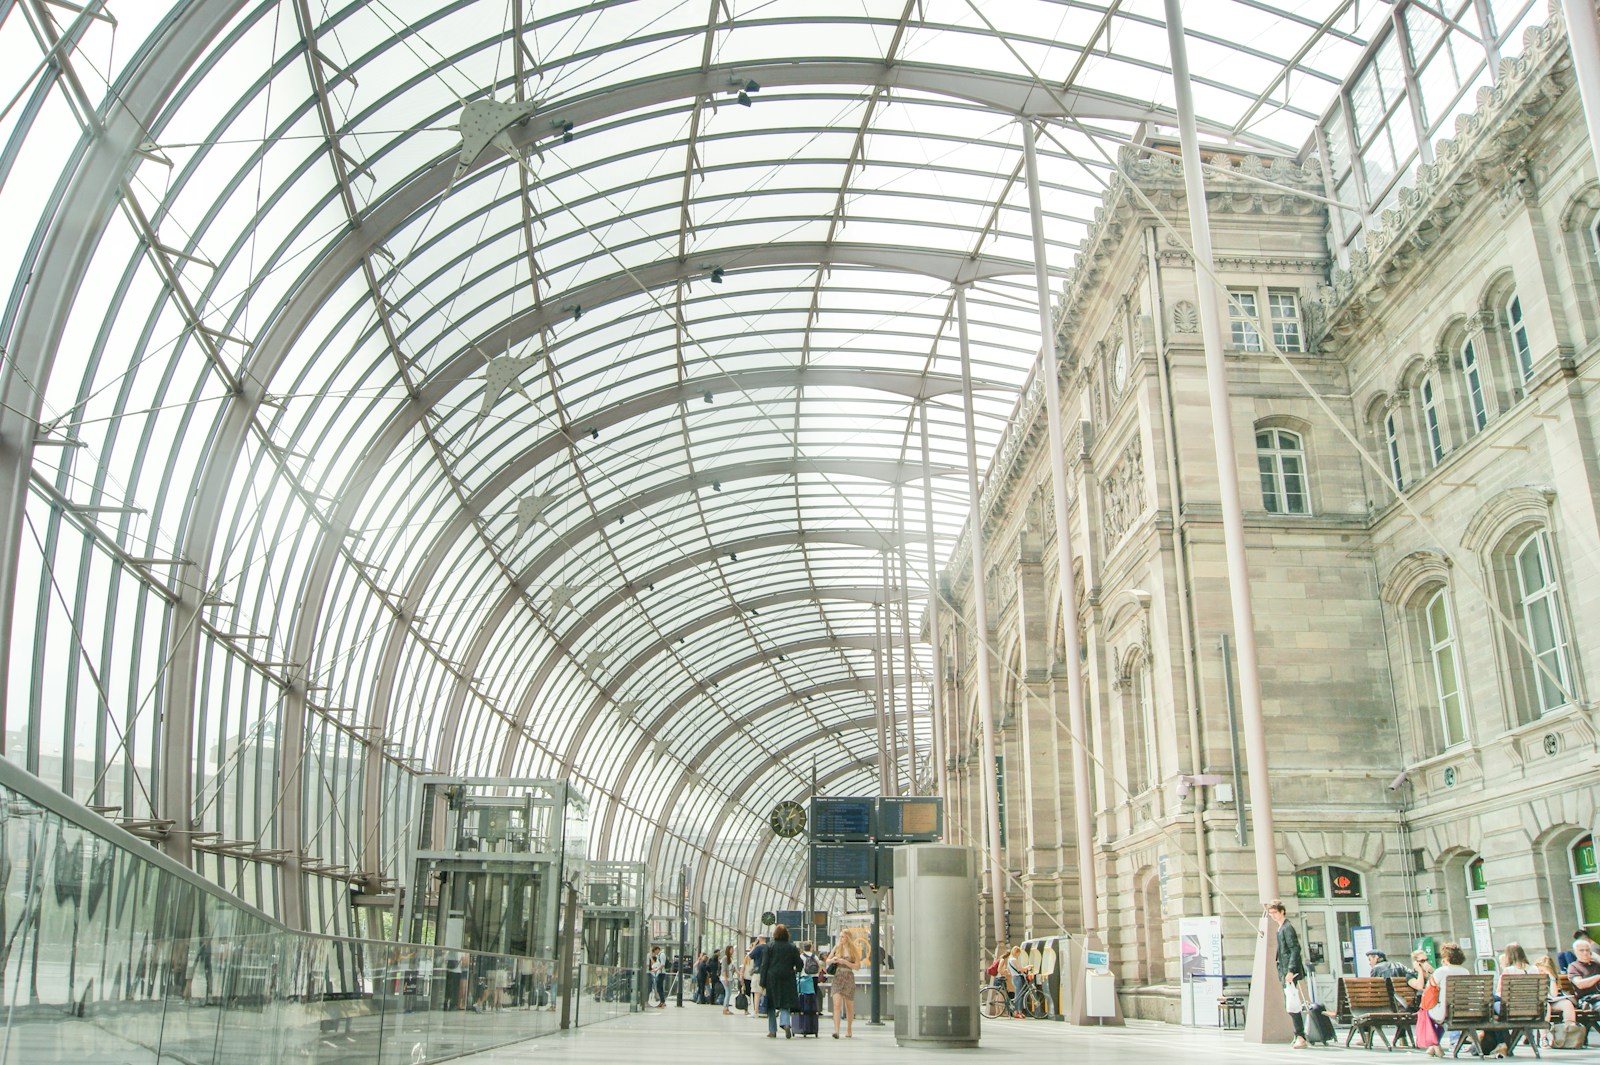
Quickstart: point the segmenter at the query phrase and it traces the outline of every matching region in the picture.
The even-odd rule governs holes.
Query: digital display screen
[[[850,842],[865,842],[873,836],[875,827],[875,799],[871,797],[849,798],[818,798],[811,800],[811,834],[814,839]]]
[[[870,844],[814,844],[811,849],[813,887],[819,888],[851,888],[871,883],[873,879],[874,849]]]
[[[913,798],[879,798],[877,838],[884,841],[929,842],[938,840],[942,832],[942,800],[937,797],[917,797]]]

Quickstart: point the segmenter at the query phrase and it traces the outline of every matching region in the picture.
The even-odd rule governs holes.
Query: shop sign
[[[1330,894],[1332,898],[1339,899],[1359,898],[1362,894],[1362,887],[1360,874],[1350,870],[1338,867],[1329,867]]]

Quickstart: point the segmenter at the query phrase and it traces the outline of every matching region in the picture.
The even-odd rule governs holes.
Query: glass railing
[[[638,1010],[642,1001],[643,979],[638,968],[633,968],[584,964],[580,966],[578,987],[583,988],[575,1003],[574,1022],[575,1026],[585,1026],[624,1015]]]
[[[560,994],[550,961],[415,945],[326,937],[287,930],[136,838],[44,786],[16,766],[0,758],[0,1013],[4,1018],[0,1065],[61,1065],[100,1061],[148,1065],[253,1065],[288,1061],[301,1065],[419,1065],[548,1034],[561,1025]],[[581,968],[573,1006],[585,1026],[636,1009],[639,992],[627,970]]]

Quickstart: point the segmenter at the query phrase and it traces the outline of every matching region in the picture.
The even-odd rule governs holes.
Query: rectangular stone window
[[[1304,351],[1297,296],[1294,292],[1285,290],[1268,290],[1268,307],[1274,345],[1282,352],[1299,352]]]
[[[1262,340],[1259,329],[1259,309],[1256,293],[1252,290],[1229,290],[1228,304],[1232,347],[1236,350],[1258,352],[1263,350]]]
[[[1392,482],[1396,492],[1405,488],[1405,481],[1396,422],[1393,412],[1385,417],[1384,425],[1386,449],[1388,457]]]

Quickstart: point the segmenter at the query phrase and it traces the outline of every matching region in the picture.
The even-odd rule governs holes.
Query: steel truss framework
[[[344,880],[392,872],[417,771],[570,777],[595,803],[594,856],[693,868],[696,901],[734,928],[793,892],[802,849],[762,828],[773,802],[810,793],[930,785],[929,661],[909,648],[929,590],[970,509],[953,318],[955,286],[967,287],[975,359],[978,453],[991,455],[1040,349],[1020,123],[1038,122],[1050,270],[1060,278],[1088,225],[1120,144],[1171,135],[1172,89],[1159,3],[909,0],[893,3],[456,0],[193,0],[175,4],[3,0],[0,15],[9,104],[0,123],[0,204],[13,229],[0,268],[14,278],[0,327],[0,597],[9,626],[0,646],[7,753],[69,792],[139,826],[176,856],[294,924],[344,931]],[[1297,5],[1224,0],[1197,6],[1187,26],[1202,135],[1258,153],[1306,156],[1392,21],[1353,2]],[[457,175],[463,104],[489,97],[522,105],[507,138]]]

